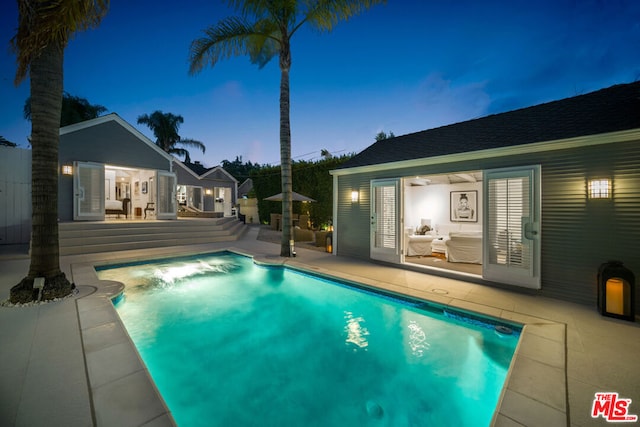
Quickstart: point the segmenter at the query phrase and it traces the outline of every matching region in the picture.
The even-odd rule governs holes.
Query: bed
[[[125,215],[125,218],[128,218],[130,199],[126,198],[121,200],[105,200],[105,215],[118,215],[118,217],[121,215]]]

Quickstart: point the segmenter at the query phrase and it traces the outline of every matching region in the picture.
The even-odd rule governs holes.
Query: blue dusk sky
[[[400,135],[590,92],[616,84],[632,82],[640,78],[640,0],[513,0],[495,1],[459,0],[450,2],[391,0],[339,25],[330,33],[317,33],[304,28],[292,40],[291,97],[292,157],[296,160],[318,160],[322,148],[336,155],[358,152],[370,145],[380,130]],[[209,167],[237,158],[262,164],[279,164],[279,94],[280,74],[277,57],[261,70],[244,56],[223,61],[192,77],[188,73],[189,43],[200,36],[206,27],[237,13],[224,2],[199,0],[169,1],[157,0],[111,1],[111,9],[98,28],[75,35],[65,51],[64,90],[115,112],[154,141],[149,129],[137,124],[137,116],[159,110],[184,116],[180,136],[202,141],[207,147],[205,155],[191,148],[191,157]],[[0,7],[0,38],[5,47],[0,54],[0,135],[26,148],[31,124],[23,119],[23,105],[30,92],[28,79],[17,87],[13,84],[16,66],[9,44],[17,26],[17,2],[5,0]]]

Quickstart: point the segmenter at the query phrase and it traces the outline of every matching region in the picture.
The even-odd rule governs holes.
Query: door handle
[[[526,217],[523,217],[522,219],[523,225],[522,223],[522,228],[524,233],[524,237],[528,240],[534,240],[536,237],[538,233],[534,228],[534,224],[528,220],[530,219]]]

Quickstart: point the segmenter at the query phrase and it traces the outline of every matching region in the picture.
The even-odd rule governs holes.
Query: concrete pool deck
[[[302,268],[412,296],[457,308],[526,324],[495,421],[497,426],[595,426],[608,424],[603,418],[590,418],[595,392],[617,392],[621,398],[632,399],[629,414],[640,414],[640,370],[637,365],[640,352],[640,324],[601,317],[594,308],[466,282],[332,255],[312,250],[298,249],[298,257],[286,260],[279,257],[279,246],[256,239],[258,227],[251,227],[240,240],[233,242],[60,257],[61,269],[78,285],[79,293],[62,301],[30,307],[0,307],[0,425],[15,426],[156,426],[173,425],[173,419],[158,394],[110,302],[110,298],[122,289],[117,282],[98,282],[93,266],[121,261],[213,251],[227,249],[254,256],[256,261]],[[0,300],[7,299],[10,288],[26,274],[30,262],[25,254],[0,253]]]

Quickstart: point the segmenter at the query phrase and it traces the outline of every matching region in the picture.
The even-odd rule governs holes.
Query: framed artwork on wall
[[[477,222],[477,191],[473,190],[468,191],[454,191],[450,192],[450,222]]]
[[[147,194],[148,190],[148,183],[147,181],[143,181],[141,187],[142,194]]]

